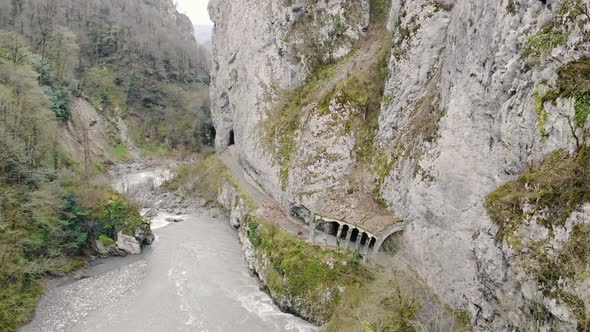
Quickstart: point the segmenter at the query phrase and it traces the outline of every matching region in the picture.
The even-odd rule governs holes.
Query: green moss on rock
[[[114,244],[115,242],[114,240],[107,236],[103,234],[99,235],[99,241],[105,246],[110,246]]]
[[[518,179],[505,184],[487,196],[485,207],[490,217],[498,226],[499,230],[496,236],[498,241],[506,241],[509,246],[515,250],[514,256],[518,266],[524,268],[536,281],[544,295],[557,299],[559,303],[567,305],[573,312],[582,331],[590,327],[590,319],[584,304],[577,295],[572,293],[571,285],[590,278],[590,224],[575,224],[569,240],[564,243],[563,248],[554,254],[547,249],[555,227],[564,225],[569,216],[584,204],[590,201],[590,151],[585,147],[574,156],[570,156],[562,151],[557,151],[550,155],[538,168],[523,175]],[[521,231],[526,221],[535,222],[549,230],[549,238],[538,240],[525,239]]]
[[[508,0],[508,3],[506,8],[507,12],[511,15],[515,15],[517,11],[517,5],[515,0]]]
[[[367,281],[370,277],[368,270],[362,265],[359,258],[346,252],[327,250],[306,243],[276,226],[261,219],[250,216],[248,220],[248,236],[254,247],[259,261],[264,262],[263,267],[267,288],[280,306],[287,310],[292,311],[306,319],[319,324],[327,322],[330,318],[345,289],[353,285],[360,285]]]
[[[577,129],[581,129],[585,128],[590,112],[590,58],[582,58],[582,59],[571,62],[557,69],[557,76],[556,87],[543,94],[535,90],[534,97],[535,109],[537,114],[537,118],[542,137],[546,140],[547,136],[545,127],[548,116],[544,106],[548,102],[554,102],[560,98],[570,98],[574,99],[574,109],[573,124]]]
[[[371,22],[375,24],[378,23],[382,23],[387,20],[389,14],[389,10],[391,6],[391,0],[370,0],[370,12]]]
[[[584,128],[588,120],[588,117],[590,113],[590,90],[578,96],[575,103],[575,109],[574,122],[578,128]]]
[[[567,39],[566,35],[559,29],[559,25],[552,23],[543,28],[541,32],[529,38],[523,48],[523,54],[532,64],[538,64],[543,57],[548,55],[555,48],[566,43]]]
[[[525,204],[534,204],[537,210],[547,209],[548,213],[543,221],[544,226],[550,227],[563,224],[572,212],[586,202],[590,202],[590,152],[584,148],[577,156],[572,157],[560,150],[555,152],[548,157],[537,170],[528,172],[516,180],[505,184],[487,196],[485,204],[486,209],[491,218],[500,227],[497,236],[497,240],[501,241],[512,235],[514,230],[521,224],[525,216],[524,209]]]
[[[546,125],[548,117],[548,114],[546,110],[544,105],[545,101],[544,96],[539,91],[535,91],[534,96],[534,102],[537,119],[538,126],[540,131],[542,140],[546,141],[549,136],[546,130]]]

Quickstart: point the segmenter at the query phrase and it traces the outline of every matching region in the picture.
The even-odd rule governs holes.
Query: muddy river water
[[[24,331],[316,331],[317,328],[298,318],[280,311],[265,292],[260,290],[258,281],[248,270],[242,256],[236,233],[229,225],[224,215],[215,209],[189,207],[181,222],[169,223],[164,220],[171,215],[169,211],[155,211],[153,225],[157,241],[150,247],[146,247],[141,255],[98,260],[80,274],[81,278],[51,288],[41,301],[34,320]],[[128,170],[112,183],[118,190],[130,190],[147,182],[157,187],[170,173],[161,169]]]

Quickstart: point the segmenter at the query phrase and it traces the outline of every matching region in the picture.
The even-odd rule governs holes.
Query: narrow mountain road
[[[262,207],[269,212],[268,220],[290,233],[311,243],[309,227],[299,222],[283,209],[280,204],[269,195],[252,179],[247,175],[242,167],[239,163],[236,155],[235,146],[229,146],[226,150],[219,154],[219,158],[244,190],[248,193],[258,207]],[[314,244],[323,244],[328,247],[337,248],[337,244],[336,237],[322,232],[314,232]]]
[[[263,206],[275,203],[274,199],[267,194],[252,180],[247,178],[245,172],[239,163],[236,156],[235,150],[235,146],[229,146],[226,150],[219,154],[219,158],[222,162],[229,170],[234,177],[240,184],[242,187],[250,196],[258,206]]]

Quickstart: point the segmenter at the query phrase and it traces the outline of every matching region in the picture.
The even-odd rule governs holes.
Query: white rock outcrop
[[[116,244],[117,248],[127,254],[135,255],[139,255],[141,252],[141,244],[134,236],[130,236],[126,235],[121,232],[117,233],[117,239]]]

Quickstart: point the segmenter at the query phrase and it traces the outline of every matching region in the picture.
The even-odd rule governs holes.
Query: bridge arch
[[[350,226],[347,224],[343,224],[340,236],[341,241],[343,239],[345,240],[350,230]]]
[[[408,224],[407,222],[401,222],[392,225],[389,227],[380,232],[380,233],[377,237],[377,239],[373,247],[372,256],[379,252],[379,251],[383,245],[383,244],[387,239],[396,234],[405,230]]]
[[[356,244],[359,239],[360,231],[358,228],[353,228],[351,232],[350,242],[352,245],[352,243]]]
[[[373,250],[375,247],[376,241],[377,243],[377,238],[373,237],[370,239],[369,246],[369,250]]]

